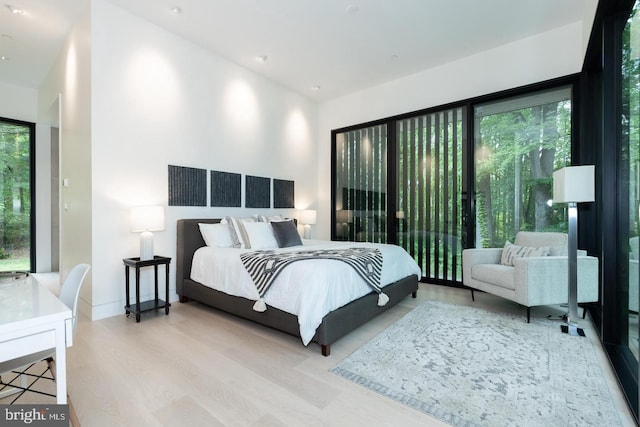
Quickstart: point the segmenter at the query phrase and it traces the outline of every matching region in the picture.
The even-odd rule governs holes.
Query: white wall
[[[37,102],[38,96],[36,89],[13,85],[0,82],[0,117],[8,118],[35,123],[37,120]]]
[[[121,259],[137,255],[139,234],[129,232],[129,206],[152,204],[165,205],[166,231],[155,232],[155,253],[175,258],[176,219],[190,217],[217,217],[227,214],[241,214],[254,211],[242,208],[225,208],[168,207],[168,164],[291,180],[295,180],[296,202],[299,208],[316,207],[317,175],[317,106],[309,100],[208,52],[103,0],[94,0],[92,8],[92,101],[93,267],[93,319],[122,314],[124,302],[124,269]],[[171,300],[175,299],[175,260],[171,266]],[[149,296],[153,290],[147,276],[141,294]]]
[[[69,209],[60,211],[60,274],[63,279],[75,264],[82,262],[92,264],[91,243],[91,64],[91,32],[90,12],[88,8],[74,25],[49,73],[39,88],[38,104],[39,130],[43,144],[48,144],[46,150],[50,154],[50,125],[55,123],[58,114],[60,133],[60,176],[69,180],[70,185],[61,189],[61,200]],[[80,294],[80,310],[86,313],[91,304],[91,271]],[[50,164],[44,165],[47,176],[46,187],[49,188]],[[47,217],[50,218],[50,204]],[[46,199],[50,201],[50,194]]]
[[[319,161],[318,221],[316,235],[320,238],[330,238],[331,152],[331,130],[466,99],[580,72],[584,56],[585,44],[583,40],[584,28],[581,21],[573,24],[489,50],[431,69],[323,103],[319,109],[318,157]]]

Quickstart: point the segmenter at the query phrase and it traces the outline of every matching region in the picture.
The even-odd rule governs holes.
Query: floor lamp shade
[[[586,202],[593,202],[595,198],[594,184],[595,166],[591,165],[579,166],[568,167],[558,170],[553,173],[553,203],[564,203],[573,202],[577,203]]]
[[[141,232],[140,239],[140,261],[153,259],[154,255],[153,242],[153,236],[152,231],[160,231],[165,229],[165,223],[164,210],[162,206],[139,206],[130,208],[130,223],[132,232]]]
[[[577,223],[578,219],[577,210],[577,203],[590,202],[595,201],[594,176],[595,169],[593,165],[583,166],[566,167],[553,173],[553,203],[568,203],[568,299],[567,332],[572,335],[583,335],[576,326],[577,312]]]

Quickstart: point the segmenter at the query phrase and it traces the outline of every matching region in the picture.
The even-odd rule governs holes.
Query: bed
[[[207,249],[198,224],[213,224],[220,223],[221,219],[180,219],[177,223],[176,289],[180,302],[184,303],[193,300],[295,336],[302,337],[298,316],[272,306],[262,313],[253,309],[256,301],[244,297],[231,295],[194,280],[192,276],[192,263],[194,256],[200,248]],[[320,345],[322,354],[329,357],[332,343],[366,322],[398,303],[409,295],[416,297],[419,275],[414,272],[383,286],[383,292],[390,300],[383,306],[378,305],[379,295],[373,291],[325,314],[310,340]]]

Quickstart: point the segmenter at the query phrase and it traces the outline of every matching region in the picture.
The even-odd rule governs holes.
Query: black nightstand
[[[125,311],[128,318],[132,312],[136,315],[136,322],[140,322],[141,313],[144,312],[164,308],[167,316],[169,313],[169,265],[171,261],[171,257],[158,256],[154,256],[154,259],[141,261],[139,257],[127,258],[123,259],[125,270],[126,300]],[[153,266],[155,275],[155,298],[152,300],[140,302],[140,268]],[[165,301],[160,299],[158,293],[158,265],[165,265]],[[135,268],[136,296],[136,300],[134,306],[130,302],[130,267]]]

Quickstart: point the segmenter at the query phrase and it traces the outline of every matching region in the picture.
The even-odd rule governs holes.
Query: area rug
[[[393,325],[342,361],[330,371],[454,426],[621,426],[592,341],[598,337],[576,337],[561,333],[558,320],[534,319],[527,325],[525,317],[493,313],[471,307],[428,301],[413,310]]]

